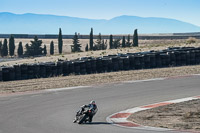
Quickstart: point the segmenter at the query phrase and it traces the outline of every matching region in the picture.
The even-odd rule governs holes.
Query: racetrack
[[[123,133],[153,133],[157,131],[152,131],[138,130],[113,126],[113,125],[106,122],[106,117],[116,112],[130,108],[169,100],[183,98],[198,95],[200,94],[200,76],[192,76],[190,77],[174,78],[163,80],[142,82],[124,83],[104,85],[84,88],[80,88],[60,91],[53,91],[42,93],[4,97],[0,97],[0,133]],[[76,112],[79,108],[82,105],[90,102],[90,100],[96,100],[99,110],[94,118],[93,124],[80,125],[72,123],[72,121]]]

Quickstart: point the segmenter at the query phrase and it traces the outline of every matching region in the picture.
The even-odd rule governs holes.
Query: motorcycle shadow
[[[90,123],[83,123],[86,125],[109,125],[113,123],[103,122],[92,122]]]

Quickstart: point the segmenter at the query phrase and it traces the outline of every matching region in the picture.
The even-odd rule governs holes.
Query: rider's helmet
[[[95,105],[96,104],[94,100],[93,100],[89,103]]]

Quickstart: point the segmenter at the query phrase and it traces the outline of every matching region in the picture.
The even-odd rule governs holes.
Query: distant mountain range
[[[109,20],[101,19],[90,19],[62,16],[51,15],[33,14],[29,13],[25,14],[15,14],[7,12],[2,12],[0,15],[0,34],[57,34],[59,28],[62,28],[63,34],[73,34],[77,32],[81,34],[89,34],[91,27],[94,29],[94,33],[98,34],[100,32],[103,34],[132,34],[134,29],[138,29],[139,33],[173,33],[194,32],[200,32],[200,27],[192,24],[176,20],[175,19],[161,18],[150,17],[146,18],[134,16],[120,16]]]

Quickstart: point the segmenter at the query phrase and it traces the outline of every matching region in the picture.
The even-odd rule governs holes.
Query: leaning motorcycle
[[[91,122],[90,117],[91,116],[95,115],[97,111],[98,110],[95,111],[91,108],[87,107],[83,109],[85,110],[80,112],[79,113],[76,117],[76,121],[79,125],[80,124],[88,122]]]

